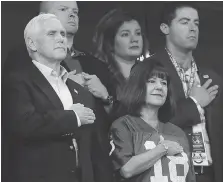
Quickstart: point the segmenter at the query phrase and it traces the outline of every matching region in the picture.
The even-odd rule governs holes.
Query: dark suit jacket
[[[79,130],[80,136],[78,141],[80,146],[80,154],[81,168],[84,168],[81,171],[82,182],[97,182],[112,181],[112,170],[111,163],[109,159],[108,155],[110,148],[108,140],[107,134],[109,119],[105,112],[103,107],[99,100],[96,99],[87,91],[72,81],[68,81],[67,83],[72,92],[74,87],[76,90],[80,89],[79,93],[79,97],[75,97],[76,102],[85,103],[85,107],[86,106],[93,108],[96,115],[96,120],[94,124],[82,126]],[[30,68],[30,60],[25,44],[20,46],[10,52],[9,53],[2,72],[2,77],[8,79],[8,75],[15,75],[14,77],[20,78],[20,74],[26,73]],[[93,60],[85,56],[85,60],[81,62],[85,72],[92,74],[91,68],[92,66],[90,61]],[[51,96],[51,100],[54,100],[56,97],[56,102],[62,106],[55,93]],[[106,77],[102,81],[105,85],[109,84]],[[97,76],[101,78],[102,74],[98,75],[100,72],[98,67]],[[25,76],[32,74],[32,68]],[[7,150],[5,153],[3,149],[3,153],[7,154]],[[19,74],[16,70],[20,70]],[[6,132],[9,129],[5,129]],[[8,164],[5,162],[5,166]],[[5,173],[3,171],[3,176]],[[37,76],[33,76],[34,78]],[[17,73],[17,75],[14,74]]]
[[[105,159],[106,155],[103,150],[99,140],[102,134],[96,130],[102,121],[101,108],[95,104],[95,100],[90,93],[80,86],[69,79],[67,83],[73,98],[74,103],[83,103],[85,106],[93,109],[96,115],[97,120],[94,124],[84,126],[78,129],[76,116],[73,111],[65,111],[59,98],[53,89],[45,78],[30,60],[25,60],[23,66],[13,67],[12,70],[4,74],[3,81],[3,103],[4,107],[3,112],[3,127],[6,132],[3,138],[7,139],[7,156],[9,160],[5,160],[8,164],[9,170],[7,174],[9,178],[8,181],[19,181],[46,182],[77,181],[75,176],[80,175],[83,182],[104,181],[104,180],[98,180],[109,174],[106,170],[109,165]],[[80,172],[78,173],[76,169],[76,156],[75,151],[72,147],[72,137],[76,138],[79,146]],[[96,171],[98,169],[102,170],[100,172]],[[73,90],[77,90],[78,94]]]
[[[207,79],[204,78],[204,75],[207,75],[213,80],[211,85],[219,85],[219,91],[217,96],[214,101],[205,108],[207,126],[207,130],[209,135],[211,146],[211,150],[214,163],[215,178],[215,182],[223,182],[222,170],[223,172],[223,159],[222,154],[223,148],[222,141],[223,135],[222,129],[223,121],[222,123],[223,117],[223,95],[222,91],[223,89],[222,80],[217,74],[212,71],[208,69],[203,68],[197,64],[198,68],[198,72],[202,86]],[[171,83],[173,90],[173,98],[176,102],[175,115],[170,122],[182,128],[186,133],[191,142],[192,125],[200,123],[200,118],[198,110],[194,101],[190,98],[186,99],[183,88],[182,83],[175,68],[170,59],[166,51],[162,50],[151,57],[156,59],[164,65],[167,70],[170,77]],[[149,57],[145,62],[150,60]]]

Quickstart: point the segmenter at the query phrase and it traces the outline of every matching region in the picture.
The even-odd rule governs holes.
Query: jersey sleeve
[[[117,170],[121,168],[123,166],[130,160],[133,155],[133,144],[131,134],[131,132],[126,124],[127,120],[125,117],[124,117],[117,119],[112,125],[110,129],[110,134],[111,140],[110,144],[112,145],[112,149],[110,153],[114,169]]]

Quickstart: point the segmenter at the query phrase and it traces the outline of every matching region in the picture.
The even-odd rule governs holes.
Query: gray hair
[[[38,33],[41,26],[40,27],[40,23],[41,23],[46,20],[54,18],[58,19],[57,18],[54,14],[44,13],[42,13],[37,16],[36,16],[29,21],[25,28],[24,33],[24,37],[27,49],[30,56],[31,56],[32,52],[33,51],[29,48],[28,43],[28,39],[31,38],[33,39]]]

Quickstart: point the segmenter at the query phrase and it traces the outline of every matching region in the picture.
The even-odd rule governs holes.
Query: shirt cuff
[[[80,119],[76,112],[72,110],[75,114],[76,115],[78,127],[82,126],[81,125]],[[71,109],[66,109],[69,110]]]
[[[77,119],[78,127],[82,126],[81,125],[80,119],[76,112],[74,111],[75,114]]]

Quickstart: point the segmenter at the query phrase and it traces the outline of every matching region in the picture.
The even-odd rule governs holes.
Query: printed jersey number
[[[186,181],[186,177],[189,170],[188,158],[186,154],[187,153],[181,152],[182,156],[167,156],[167,157],[170,161],[168,165],[169,169],[169,173],[171,182],[184,182]],[[168,182],[168,176],[163,176],[162,167],[161,159],[154,164],[154,176],[151,176],[150,178],[151,182]],[[179,164],[183,165],[184,169],[184,175],[182,176],[177,176],[177,170],[176,165]]]

